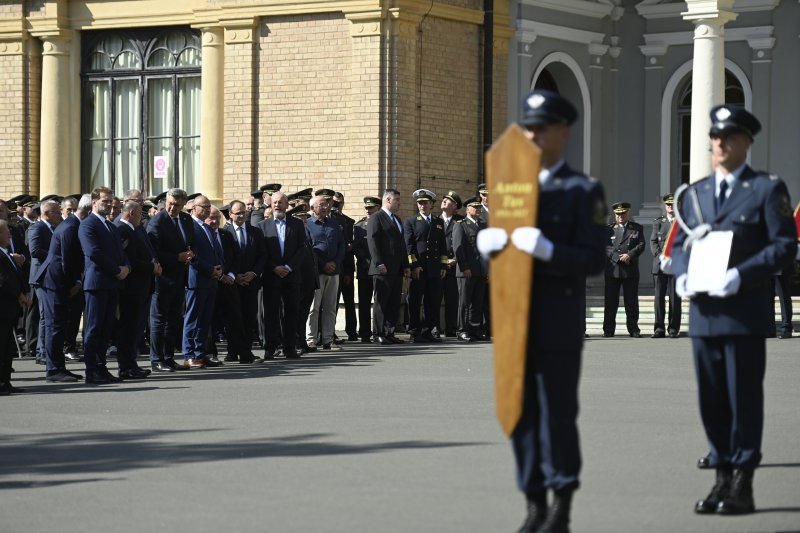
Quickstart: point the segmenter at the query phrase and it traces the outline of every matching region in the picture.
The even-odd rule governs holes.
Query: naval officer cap
[[[437,197],[433,192],[427,189],[419,189],[414,191],[412,195],[414,200],[418,203],[425,201],[435,201]]]
[[[369,196],[363,198],[363,203],[365,208],[373,207],[377,207],[381,206],[381,199],[378,197]]]
[[[457,210],[462,208],[463,204],[461,199],[457,192],[451,190],[447,192],[444,196],[444,198],[450,199],[452,201],[456,204]]]
[[[577,118],[577,111],[573,105],[566,99],[558,94],[551,91],[543,90],[534,90],[522,101],[522,114],[519,124],[523,126],[540,125],[559,123],[568,126],[574,123]]]
[[[326,200],[331,200],[335,194],[335,193],[336,192],[331,189],[323,188],[315,191],[313,195],[321,197]]]
[[[612,209],[615,214],[620,214],[628,212],[631,208],[631,204],[627,202],[619,202],[612,205]]]
[[[711,111],[710,116],[712,124],[709,134],[710,138],[731,133],[743,133],[752,138],[761,131],[761,125],[757,118],[745,109],[739,106],[725,104],[716,106]]]
[[[282,185],[277,183],[273,183],[271,184],[266,184],[260,187],[260,191],[262,191],[262,193],[266,193],[270,195],[274,194],[276,192],[280,191]]]
[[[664,204],[669,205],[673,205],[674,203],[674,195],[671,193],[667,193],[669,194],[664,195],[662,199]]]
[[[489,192],[489,191],[488,187],[486,183],[480,183],[477,188],[477,193],[483,196],[488,196]]]
[[[481,199],[477,196],[473,196],[468,198],[465,202],[465,206],[468,207],[480,207],[482,206]]]

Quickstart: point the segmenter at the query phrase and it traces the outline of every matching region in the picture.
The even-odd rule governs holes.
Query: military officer
[[[639,314],[638,295],[639,275],[638,258],[644,250],[645,244],[643,227],[630,219],[630,203],[620,202],[612,205],[616,221],[611,227],[610,241],[606,248],[607,262],[605,276],[605,295],[603,337],[614,337],[620,287],[623,293],[627,327],[630,337],[641,338],[638,322]]]
[[[371,304],[374,287],[372,278],[369,273],[369,268],[371,259],[367,237],[367,226],[369,218],[381,207],[381,198],[368,196],[363,198],[363,203],[365,211],[365,216],[355,223],[353,229],[353,252],[357,261],[358,299],[358,335],[362,343],[371,343]]]
[[[477,237],[479,232],[486,228],[486,223],[480,218],[481,208],[481,202],[478,197],[474,196],[465,201],[467,215],[464,219],[457,221],[453,233],[453,248],[457,263],[456,273],[459,289],[459,317],[457,338],[465,342],[488,340],[481,330],[488,273],[487,261],[480,254],[477,247]]]
[[[452,240],[453,230],[457,221],[463,219],[463,215],[457,213],[462,207],[462,201],[457,192],[451,190],[445,194],[440,206],[442,211],[441,217],[445,230],[445,244],[447,251],[446,275],[443,279],[443,288],[442,293],[445,309],[445,317],[444,336],[449,337],[455,337],[458,324],[458,306],[459,296],[456,275],[457,264],[453,248]]]
[[[411,277],[408,291],[409,327],[410,341],[418,343],[427,342],[442,342],[438,334],[441,297],[442,279],[446,273],[447,260],[446,247],[444,240],[444,225],[441,219],[432,215],[432,206],[437,197],[433,192],[427,189],[417,189],[412,195],[418,207],[418,213],[406,218],[404,222],[404,237],[409,258]],[[420,318],[420,308],[424,303],[424,315]]]
[[[572,494],[578,488],[581,460],[577,425],[578,389],[585,324],[585,278],[604,270],[604,244],[607,239],[604,192],[600,183],[569,167],[563,156],[569,134],[569,127],[577,118],[577,112],[571,103],[559,95],[548,91],[535,90],[523,101],[521,125],[525,127],[527,137],[541,148],[540,192],[537,227],[519,227],[510,235],[514,246],[535,258],[530,317],[523,412],[511,438],[517,462],[518,487],[527,495],[528,516],[520,532],[568,532]],[[480,252],[487,254],[502,249],[509,238],[501,228],[490,228],[479,235]],[[552,491],[552,502],[548,507],[547,490]]]
[[[697,200],[679,203],[681,217],[690,229],[708,223],[713,231],[729,231],[733,233],[727,268],[722,285],[704,292],[695,292],[689,288],[693,273],[689,268],[689,253],[682,248],[689,237],[683,232],[678,233],[673,247],[672,264],[679,296],[691,298],[689,326],[697,378],[700,413],[710,448],[709,465],[716,469],[716,482],[708,495],[694,504],[696,513],[737,514],[753,513],[755,509],[752,485],[754,470],[760,463],[764,415],[763,381],[765,373],[766,340],[772,318],[769,278],[775,272],[790,265],[797,249],[797,239],[787,187],[780,178],[752,170],[746,163],[748,151],[761,127],[757,118],[739,106],[719,105],[711,109],[711,145],[717,164],[713,174],[691,185],[685,194],[695,196]]]
[[[675,292],[675,278],[669,273],[663,272],[660,260],[671,227],[674,221],[674,195],[670,193],[662,197],[666,214],[654,219],[650,242],[650,246],[653,257],[652,273],[654,278],[654,294],[655,320],[653,338],[664,338],[667,332],[670,338],[675,338],[679,337],[681,318],[681,301]],[[666,329],[665,326],[665,298],[669,296],[669,310]]]

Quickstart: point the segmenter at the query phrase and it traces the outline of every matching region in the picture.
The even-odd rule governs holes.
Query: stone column
[[[690,159],[690,182],[696,181],[711,173],[711,165],[709,153],[710,144],[708,134],[711,125],[709,115],[710,110],[713,106],[724,102],[724,25],[738,16],[732,10],[734,0],[687,0],[688,11],[683,13],[683,19],[695,23],[692,82],[691,152]]]
[[[223,82],[224,56],[223,29],[216,27],[202,29],[201,113],[200,144],[200,174],[198,184],[198,190],[203,192],[213,203],[223,199],[223,136],[224,126],[222,113],[224,102]]]
[[[72,35],[67,31],[62,31],[58,34],[42,36],[42,82],[41,105],[40,162],[40,194],[54,194],[67,195],[79,190],[78,184],[71,179],[70,126],[70,96],[71,92],[70,73],[70,42]]]

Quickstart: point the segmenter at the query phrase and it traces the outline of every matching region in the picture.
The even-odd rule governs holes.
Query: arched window
[[[679,166],[681,183],[688,183],[690,179],[691,128],[691,113],[692,85],[691,74],[689,74],[682,90],[678,91],[677,106],[677,113],[679,157]],[[744,90],[736,76],[726,69],[725,74],[725,103],[745,106]]]
[[[190,29],[172,28],[159,30],[85,32],[83,38],[83,115],[82,184],[86,191],[101,185],[112,187],[119,196],[126,190],[136,188],[152,196],[175,186],[195,191],[199,170],[201,45],[199,33]]]

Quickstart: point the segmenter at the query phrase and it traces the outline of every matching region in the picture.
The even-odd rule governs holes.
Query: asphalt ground
[[[16,360],[13,383],[29,392],[0,398],[0,533],[189,531],[196,532],[512,532],[524,519],[524,497],[516,491],[512,452],[494,416],[491,345],[438,344],[384,347],[347,343],[343,352],[305,355],[300,361],[277,360],[258,366],[227,364],[223,368],[155,375],[143,381],[101,386],[47,384],[33,360]],[[696,516],[692,510],[696,499],[705,496],[713,483],[713,472],[697,470],[694,462],[707,451],[698,413],[689,339],[588,338],[582,374],[580,423],[584,461],[581,490],[575,495],[572,528],[576,532],[800,532],[800,338],[768,341],[764,459],[755,477],[756,514],[742,517]]]

